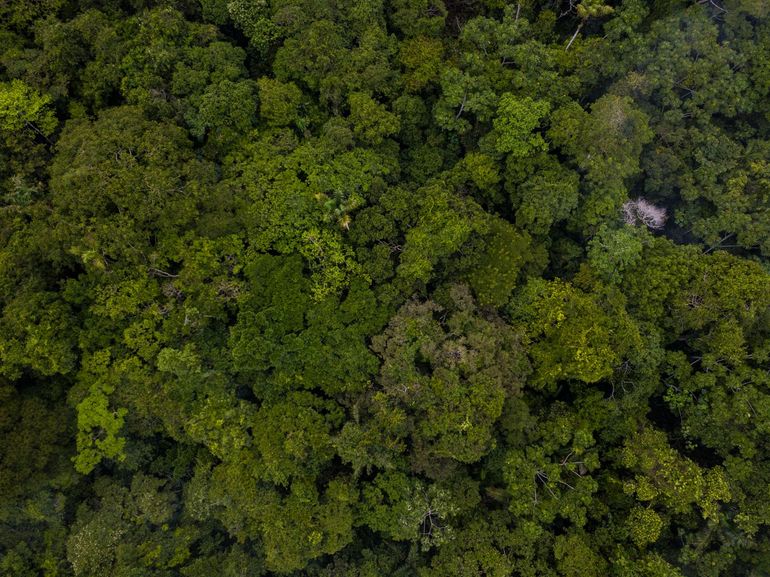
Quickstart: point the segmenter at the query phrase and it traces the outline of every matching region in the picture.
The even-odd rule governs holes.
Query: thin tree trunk
[[[568,50],[576,38],[582,27],[584,23],[582,22],[581,22],[573,35],[565,49],[565,51]]]

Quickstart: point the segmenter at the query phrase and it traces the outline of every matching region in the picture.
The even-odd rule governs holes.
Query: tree
[[[591,575],[598,577],[606,573],[607,565],[604,558],[591,547],[590,537],[582,532],[574,532],[566,536],[557,536],[554,548],[554,554],[557,560],[557,566],[561,575],[568,577],[574,577]]]
[[[14,28],[22,31],[28,28],[30,24],[50,14],[54,14],[61,8],[64,3],[60,0],[44,0],[43,2],[30,4],[22,0],[15,0],[3,4],[0,10],[0,15],[4,24],[3,28]]]
[[[52,134],[58,123],[53,111],[50,107],[51,98],[39,93],[21,81],[14,80],[9,83],[0,83],[0,130],[8,134],[17,134],[23,131],[29,131],[34,136],[46,138]]]
[[[621,343],[616,336],[620,327],[626,323],[624,330],[634,336],[635,330],[629,319],[621,317],[610,317],[590,295],[561,280],[549,281],[534,279],[529,281],[509,308],[512,319],[524,327],[529,338],[535,341],[529,350],[536,370],[533,382],[539,386],[554,386],[559,380],[576,379],[591,383],[609,377],[625,352],[634,346],[632,342]]]
[[[95,382],[89,387],[87,395],[77,404],[78,426],[77,446],[78,454],[75,460],[75,468],[79,473],[88,474],[104,459],[122,460],[126,458],[124,451],[126,440],[121,434],[127,412],[125,408],[110,409],[109,396],[114,390],[109,368],[110,356],[109,351],[101,351],[90,358],[84,368],[83,377],[90,377]]]
[[[228,16],[245,34],[251,44],[261,51],[267,51],[271,44],[280,38],[280,28],[273,22],[269,11],[270,7],[266,0],[262,0],[258,2],[247,2],[243,0],[236,0],[225,3]]]
[[[588,262],[606,282],[617,284],[621,281],[624,271],[636,265],[642,258],[644,235],[626,226],[618,229],[612,229],[606,226],[602,226],[595,237],[589,242],[588,257]]]
[[[635,477],[624,484],[624,492],[634,495],[640,502],[662,503],[671,514],[679,514],[687,512],[693,504],[699,507],[704,518],[717,518],[719,503],[729,501],[731,496],[723,471],[718,467],[704,473],[693,461],[682,457],[669,446],[663,433],[650,429],[646,429],[625,443],[622,455],[622,464],[636,473]],[[639,547],[654,541],[663,525],[660,517],[652,512],[644,512],[637,508],[632,511],[629,520],[632,538]]]
[[[586,0],[586,1],[576,4],[570,0],[570,11],[574,9],[576,14],[581,21],[565,49],[569,48],[588,19],[602,17],[610,14],[614,11],[612,7],[603,3],[603,0]]]
[[[507,153],[514,157],[524,157],[540,151],[547,151],[547,145],[540,134],[532,134],[539,124],[542,117],[546,116],[550,110],[550,104],[546,101],[536,101],[529,97],[518,99],[511,93],[501,95],[493,125],[497,135],[496,150],[501,153]]]
[[[286,83],[266,77],[258,79],[260,107],[260,116],[267,122],[268,126],[287,126],[299,122],[299,109],[302,99],[302,91],[292,82]]]
[[[597,442],[598,430],[602,423],[606,424],[610,414],[595,394],[586,396],[576,408],[570,408],[559,402],[530,410],[525,400],[508,404],[500,422],[507,441],[500,465],[501,471],[502,497],[512,515],[547,529],[557,518],[568,527],[584,528],[592,517],[601,516],[601,508],[596,505],[599,497],[594,495],[599,489],[600,448]]]
[[[171,237],[184,227],[190,226],[198,214],[197,205],[213,177],[212,166],[197,160],[184,130],[172,125],[146,120],[136,107],[120,107],[105,111],[96,121],[81,119],[70,121],[60,137],[51,170],[54,181],[52,200],[55,212],[51,220],[54,235],[59,238],[63,250],[79,257],[81,262],[96,268],[106,268],[111,261],[140,263],[150,249],[151,237],[174,242]]]
[[[460,285],[449,288],[450,308],[447,312],[446,329],[434,317],[445,312],[442,307],[432,301],[406,303],[392,319],[386,331],[374,339],[372,347],[383,358],[379,381],[384,390],[373,398],[372,417],[375,428],[384,432],[394,425],[399,427],[388,432],[397,436],[410,435],[416,459],[421,467],[427,466],[430,458],[449,458],[466,463],[476,462],[494,447],[493,428],[502,411],[506,397],[517,393],[520,380],[529,369],[521,354],[520,335],[500,319],[480,317],[467,287]],[[390,411],[398,411],[405,422],[396,421],[388,426]]]
[[[251,128],[256,115],[255,88],[250,81],[243,81],[235,83],[228,80],[224,80],[218,84],[209,85],[201,96],[198,110],[187,115],[191,134],[196,137],[201,138],[208,132],[210,138],[222,139],[226,142],[234,139]]]
[[[494,116],[498,99],[492,87],[488,78],[474,75],[450,65],[442,73],[440,79],[442,94],[434,107],[433,114],[437,125],[443,129],[463,134],[470,130],[472,124],[467,118],[471,113],[481,122],[489,121]]]
[[[294,389],[319,390],[331,395],[362,390],[377,369],[376,360],[366,347],[365,339],[376,332],[384,323],[383,312],[371,292],[361,283],[354,284],[344,300],[329,295],[319,302],[313,299],[311,285],[302,273],[302,261],[295,256],[290,258],[262,255],[253,259],[247,273],[254,290],[244,301],[236,323],[231,332],[231,343],[235,369],[253,377],[260,376],[255,382],[254,391],[259,398],[276,399]]]
[[[0,319],[0,333],[3,342],[0,348],[0,358],[2,362],[1,374],[14,380],[19,378],[25,370],[46,376],[71,374],[76,362],[75,343],[77,331],[71,309],[49,292],[26,290],[5,304],[3,315]]]
[[[554,111],[549,137],[573,158],[576,165],[584,174],[586,190],[589,194],[581,209],[581,220],[588,225],[595,225],[603,218],[616,213],[626,199],[626,180],[640,172],[640,159],[644,145],[651,140],[653,134],[649,127],[647,115],[636,107],[631,98],[607,94],[592,104],[590,114],[585,112],[576,102]]]
[[[433,269],[440,259],[452,256],[467,242],[473,232],[484,232],[488,225],[482,214],[480,208],[475,202],[466,200],[452,193],[448,183],[439,180],[422,187],[418,192],[418,208],[417,223],[406,235],[405,244],[397,271],[399,276],[406,282],[413,283],[417,281],[427,283],[431,278]]]
[[[440,39],[423,36],[419,36],[415,38],[405,40],[400,46],[399,58],[406,71],[404,82],[407,89],[411,92],[417,92],[423,89],[431,83],[437,81],[441,70],[442,58],[444,50],[443,44]]]
[[[348,98],[350,107],[350,114],[349,119],[353,125],[354,134],[363,144],[376,145],[381,144],[384,138],[394,135],[400,128],[400,122],[398,117],[385,109],[368,95],[361,93],[351,93]]]
[[[558,162],[551,156],[542,155],[534,158],[531,165],[525,167],[520,159],[509,157],[508,162],[509,170],[506,186],[510,193],[513,204],[516,208],[515,221],[516,225],[536,235],[544,235],[549,233],[553,225],[569,218],[578,206],[580,199],[580,182],[579,175]],[[525,172],[520,176],[518,172]]]
[[[441,1],[431,3],[427,0],[420,0],[413,2],[406,0],[396,0],[389,14],[390,19],[394,27],[403,32],[405,36],[410,37],[421,35],[430,36],[437,36],[444,27],[447,11],[445,4]]]
[[[529,236],[518,232],[515,228],[502,219],[495,219],[490,223],[489,232],[481,238],[480,247],[469,250],[469,262],[473,263],[466,274],[470,285],[473,290],[480,305],[484,306],[489,305],[500,307],[506,304],[512,292],[517,285],[523,267],[531,257],[532,248]]]

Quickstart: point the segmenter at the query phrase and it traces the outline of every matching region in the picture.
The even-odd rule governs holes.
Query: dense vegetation
[[[78,0],[4,0],[0,10],[0,575],[16,577],[251,577],[281,575],[316,577],[612,577],[767,576],[770,569],[770,4],[761,0]]]

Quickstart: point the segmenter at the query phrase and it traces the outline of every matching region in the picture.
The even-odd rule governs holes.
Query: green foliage
[[[75,365],[73,322],[72,314],[66,303],[56,300],[53,294],[42,292],[21,294],[6,304],[3,316],[0,320],[0,333],[2,337],[0,344],[1,374],[11,378],[18,378],[25,369],[46,376],[70,373]]]
[[[258,80],[260,107],[260,116],[267,122],[268,126],[288,126],[299,121],[298,113],[302,98],[302,93],[294,83],[284,83],[274,79],[265,77]]]
[[[626,226],[620,229],[612,230],[603,226],[589,243],[588,254],[588,261],[591,266],[605,282],[616,284],[621,281],[623,273],[627,268],[632,267],[638,263],[642,257],[643,245],[640,230]]]
[[[592,104],[590,114],[585,112],[578,104],[573,102],[554,112],[548,136],[570,156],[579,170],[584,173],[585,187],[589,193],[582,208],[582,219],[589,225],[595,226],[603,219],[613,217],[626,199],[626,180],[639,172],[643,147],[652,139],[653,133],[650,128],[647,115],[636,107],[631,97],[623,97],[612,94],[606,94]]]
[[[0,3],[0,575],[60,577],[301,577],[757,577],[770,574],[770,372],[770,65],[770,11],[761,0],[707,1],[297,0],[8,0]],[[668,216],[649,228],[631,213],[645,203]]]
[[[0,130],[9,133],[17,133],[27,130],[45,137],[50,135],[55,129],[57,125],[57,121],[53,111],[49,106],[51,99],[45,95],[41,95],[23,82],[15,80],[9,83],[0,83]]]
[[[22,31],[29,27],[33,22],[41,20],[50,15],[54,15],[64,4],[63,0],[43,0],[39,2],[28,2],[25,0],[13,0],[3,3],[0,7],[0,19],[3,23],[3,27],[15,28]]]
[[[200,195],[202,187],[211,182],[210,167],[196,159],[192,147],[183,130],[175,126],[146,120],[135,107],[123,107],[106,110],[95,122],[85,119],[69,121],[57,143],[57,154],[51,167],[54,183],[51,200],[57,211],[53,224],[66,250],[93,268],[106,269],[111,259],[142,260],[140,247],[146,246],[150,236],[164,237],[190,225],[195,217],[196,197]]]
[[[334,456],[329,432],[330,426],[324,415],[316,410],[313,405],[319,405],[311,395],[294,394],[285,401],[263,406],[255,416],[256,422],[254,433],[265,467],[263,475],[266,479],[276,484],[286,485],[289,478],[317,474],[317,470]]]
[[[485,518],[475,514],[468,525],[458,528],[455,538],[443,545],[432,559],[430,567],[421,568],[418,574],[422,577],[437,577],[441,575],[462,577],[468,575],[481,574],[499,577],[510,575],[515,567],[523,568],[530,559],[526,559],[527,543],[520,539],[505,526],[505,520],[499,515],[492,514]],[[509,546],[515,553],[509,556],[504,552]],[[521,557],[525,557],[523,564]]]
[[[244,0],[234,0],[226,3],[227,13],[232,20],[245,34],[251,44],[261,51],[265,51],[280,35],[280,28],[271,20],[269,12],[269,4],[267,0],[250,1]]]
[[[372,529],[396,541],[417,540],[425,550],[442,544],[452,539],[451,530],[444,524],[458,512],[449,490],[436,485],[425,486],[421,483],[412,481],[403,474],[385,474],[377,475],[373,482],[364,488],[362,503],[363,510],[362,521]]]
[[[435,82],[438,78],[440,73],[444,48],[441,40],[423,36],[405,40],[401,45],[399,58],[406,70],[404,77],[404,82],[407,89],[412,92],[422,90],[431,82]]]
[[[434,117],[438,126],[445,130],[455,131],[460,134],[466,133],[471,127],[471,123],[467,118],[468,114],[473,114],[479,121],[489,121],[494,115],[498,98],[489,84],[489,80],[484,77],[478,78],[453,66],[442,71],[440,80],[442,95],[434,108]]]
[[[13,523],[18,512],[18,520],[25,523],[40,521],[40,513],[35,513],[35,499],[54,497],[48,491],[58,485],[66,485],[73,475],[69,458],[72,452],[67,435],[71,425],[69,411],[62,411],[60,406],[47,403],[30,392],[21,393],[11,386],[5,385],[0,390],[0,432],[3,440],[0,444],[0,465],[4,473],[0,480],[0,519],[5,523]],[[26,505],[25,510],[14,513],[13,503]],[[20,550],[17,559],[26,555]],[[19,537],[23,540],[24,535],[20,532]]]
[[[225,80],[215,85],[209,85],[201,96],[198,110],[189,115],[190,131],[192,135],[200,138],[208,131],[230,133],[234,136],[247,132],[251,127],[256,111],[256,106],[254,102],[254,91],[251,83],[246,81],[236,83]]]
[[[78,454],[75,460],[75,468],[79,473],[88,474],[104,459],[125,460],[125,439],[121,434],[127,412],[126,408],[110,409],[109,395],[114,392],[115,387],[111,382],[110,358],[109,351],[100,351],[87,361],[83,369],[82,378],[92,382],[87,395],[76,407],[78,428],[77,443]]]
[[[624,486],[624,493],[635,494],[638,501],[649,502],[662,501],[672,513],[680,513],[686,511],[691,504],[697,504],[701,509],[704,518],[716,517],[718,509],[718,503],[731,500],[731,494],[720,469],[715,469],[704,474],[695,463],[688,459],[682,458],[666,443],[665,436],[658,431],[646,430],[625,443],[622,457],[624,466],[630,469],[639,471],[632,481],[627,481]],[[643,515],[637,511],[632,514],[630,523],[637,519],[644,527],[632,531],[632,538],[641,546],[655,539],[653,528],[662,526],[658,517],[647,514]]]
[[[562,403],[554,403],[551,407],[540,409],[540,415],[531,413],[524,402],[511,403],[503,416],[503,423],[508,436],[508,446],[501,464],[504,493],[507,497],[508,508],[514,516],[528,519],[531,523],[549,525],[559,518],[571,526],[582,528],[595,513],[596,502],[594,495],[600,487],[595,477],[600,467],[599,454],[595,436],[602,419],[608,416],[602,404],[597,402],[596,395],[591,395],[577,409],[569,409]]]
[[[580,198],[578,174],[548,157],[544,157],[532,166],[522,166],[519,160],[511,158],[508,162],[511,180],[508,184],[514,204],[517,208],[515,216],[516,225],[537,235],[547,234],[553,225],[567,219],[578,206]],[[528,171],[532,169],[532,174],[526,176],[522,182],[518,182],[519,178],[515,173],[523,168]]]
[[[354,494],[348,484],[343,480],[331,480],[323,495],[319,496],[315,488],[303,483],[293,483],[291,495],[279,505],[275,502],[267,505],[264,518],[273,520],[264,526],[263,535],[267,568],[282,573],[304,567],[309,559],[323,555],[335,553],[351,542],[352,536],[353,513],[351,505],[355,498]]]
[[[483,238],[483,248],[473,252],[470,258],[475,263],[468,275],[468,281],[475,294],[478,301],[482,306],[490,305],[500,307],[507,303],[511,293],[516,286],[522,268],[531,250],[531,241],[528,235],[520,233],[506,221],[496,219],[489,225],[489,231]]]
[[[444,310],[434,302],[409,302],[392,319],[385,333],[375,338],[372,347],[382,357],[381,382],[384,390],[374,398],[374,422],[385,420],[381,426],[384,430],[396,426],[390,434],[398,436],[410,432],[416,455],[427,467],[429,457],[449,458],[468,463],[477,461],[495,445],[492,434],[494,423],[501,413],[506,395],[516,391],[520,380],[529,367],[522,357],[520,335],[495,317],[485,318],[480,316],[466,286],[458,285],[450,288],[449,295],[454,312],[448,311],[446,329],[433,318]],[[402,416],[396,421],[389,421],[392,410]]]
[[[433,2],[426,0],[395,0],[388,15],[395,28],[408,37],[421,35],[430,36],[438,35],[444,26],[447,15],[447,10],[444,3],[440,0]]]
[[[408,231],[404,248],[397,273],[407,282],[420,281],[424,283],[430,280],[434,268],[440,259],[452,256],[467,242],[473,232],[486,232],[488,225],[477,204],[459,197],[451,192],[447,183],[438,181],[425,186],[417,191],[419,212],[416,225]]]
[[[576,6],[576,12],[579,18],[585,20],[589,18],[595,18],[605,16],[613,12],[613,7],[603,4],[602,0],[588,0],[582,2]]]
[[[610,376],[615,365],[620,362],[623,353],[632,343],[617,341],[617,325],[628,320],[609,316],[594,298],[568,283],[559,280],[551,281],[536,279],[529,282],[511,305],[511,316],[525,326],[529,338],[535,341],[529,352],[537,369],[534,382],[540,386],[551,385],[562,379],[578,379],[588,383],[596,382]]]
[[[376,370],[376,362],[365,346],[364,338],[382,324],[382,312],[372,294],[362,283],[354,284],[344,300],[329,296],[320,302],[313,300],[312,286],[302,274],[302,262],[297,258],[288,259],[263,255],[255,259],[247,272],[253,287],[252,295],[243,302],[239,318],[231,333],[232,351],[236,368],[244,372],[263,371],[265,380],[254,392],[261,397],[275,397],[287,389],[321,389],[329,394],[362,389]]]
[[[333,22],[325,19],[312,22],[299,36],[287,39],[277,52],[273,66],[278,80],[294,80],[314,91],[320,91],[327,98],[336,98],[338,78],[332,73],[341,68],[346,55],[344,34],[340,27]]]
[[[373,145],[381,144],[383,139],[398,132],[400,128],[400,122],[397,116],[389,112],[367,95],[362,93],[351,93],[349,97],[350,113],[349,119],[353,125],[354,134],[363,143]]]
[[[653,510],[636,506],[632,511],[627,521],[632,540],[638,547],[643,548],[649,544],[654,543],[659,538],[663,523],[659,515]]]
[[[501,153],[507,153],[514,157],[526,157],[538,151],[547,151],[547,145],[540,134],[532,134],[539,124],[542,117],[548,114],[551,105],[546,101],[536,101],[529,97],[518,99],[512,94],[506,93],[501,95],[497,110],[497,114],[493,122],[494,129],[497,134],[496,150]]]
[[[557,537],[554,547],[554,555],[557,560],[557,566],[560,574],[569,577],[587,576],[591,575],[598,577],[605,574],[607,567],[605,560],[592,549],[587,534],[575,533],[570,535]]]

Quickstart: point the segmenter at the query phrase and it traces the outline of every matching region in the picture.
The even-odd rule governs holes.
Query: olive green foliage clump
[[[0,577],[382,577],[757,577],[770,575],[770,13],[762,1],[238,0],[6,0],[0,3]]]

